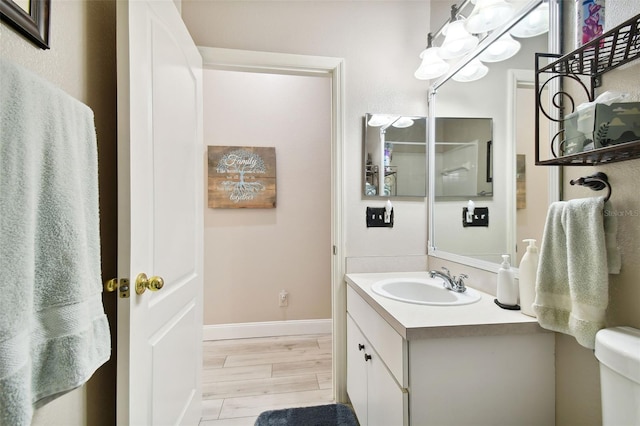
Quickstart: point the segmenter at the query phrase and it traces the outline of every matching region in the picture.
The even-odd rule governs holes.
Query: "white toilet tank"
[[[601,330],[596,334],[595,355],[600,363],[601,393],[603,421],[603,426],[640,425],[640,330],[630,327],[616,327]]]

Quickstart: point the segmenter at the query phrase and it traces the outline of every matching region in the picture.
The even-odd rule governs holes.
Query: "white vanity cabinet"
[[[418,307],[396,302],[377,301],[368,296],[368,290],[357,290],[347,285],[347,392],[361,425],[402,426],[446,426],[544,425],[551,426],[555,424],[555,403],[554,334],[541,330],[533,320],[520,324],[507,322],[503,324],[489,323],[469,326],[457,324],[432,326],[431,322],[445,315],[442,307]],[[390,307],[403,309],[401,316],[408,310],[417,309],[408,314],[411,318],[424,317],[425,327],[403,328]],[[498,309],[490,299],[478,302],[477,309]],[[468,316],[470,311],[454,307],[445,309],[459,309],[460,316]],[[511,317],[513,312],[504,315],[517,321],[520,317]]]
[[[347,316],[347,337],[348,341],[347,358],[347,381],[348,393],[361,426],[368,426],[378,425],[383,426],[407,424],[406,420],[407,395],[406,391],[398,385],[384,363],[384,361],[360,331],[352,317]]]
[[[396,426],[408,425],[408,402],[406,365],[406,341],[358,295],[348,287],[347,309],[347,390],[361,426]]]

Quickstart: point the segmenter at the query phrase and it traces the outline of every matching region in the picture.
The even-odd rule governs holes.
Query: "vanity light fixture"
[[[420,57],[422,61],[420,65],[414,74],[415,78],[422,80],[427,80],[437,78],[445,74],[451,66],[439,56],[440,47],[432,47],[432,41],[433,37],[430,32],[428,35],[428,41],[427,48],[420,53]]]
[[[478,80],[484,77],[488,72],[488,67],[481,62],[478,58],[475,58],[457,72],[452,78],[454,80],[460,82],[470,82]]]
[[[441,58],[446,59],[452,59],[461,57],[475,48],[479,42],[478,38],[469,33],[465,28],[465,22],[464,18],[458,18],[457,14],[458,10],[454,4],[451,8],[451,18],[448,24],[443,28],[442,33],[446,36],[438,52]]]
[[[508,21],[514,14],[514,9],[513,5],[503,0],[476,0],[474,9],[465,22],[465,27],[467,31],[474,34],[485,33],[495,29]]]
[[[520,21],[510,30],[510,34],[515,37],[524,38],[534,37],[545,33],[549,31],[549,7],[548,0],[542,3],[533,11]]]
[[[396,128],[406,128],[410,127],[414,124],[414,120],[408,117],[400,117],[392,123],[392,126]]]
[[[479,59],[483,62],[499,62],[510,58],[516,54],[520,50],[521,44],[510,36],[509,33],[506,33],[496,40],[486,49],[479,55]]]
[[[442,59],[452,59],[461,57],[475,48],[479,42],[478,38],[469,33],[464,27],[465,21],[461,19],[449,23],[443,33],[446,32],[445,39],[440,47],[439,54]]]
[[[370,126],[374,127],[387,126],[393,121],[399,117],[385,114],[373,114],[367,123]]]
[[[370,127],[381,127],[381,130],[386,130],[390,126],[397,128],[406,128],[412,126],[415,122],[410,118],[396,115],[382,114],[373,114],[367,123]]]

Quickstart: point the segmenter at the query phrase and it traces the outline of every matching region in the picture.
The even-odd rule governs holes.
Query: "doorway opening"
[[[235,364],[261,364],[272,371],[268,384],[258,378],[232,384],[206,384],[211,375],[256,374],[239,365],[224,372],[203,372],[203,394],[207,399],[208,387],[223,396],[227,389],[240,386],[250,399],[249,387],[272,386],[270,409],[279,407],[279,392],[294,382],[302,399],[297,405],[305,405],[304,396],[310,401],[327,402],[343,398],[343,350],[340,346],[343,325],[344,299],[342,240],[342,183],[341,138],[342,60],[206,48],[200,48],[204,61],[204,137],[206,145],[247,146],[272,146],[276,148],[277,180],[277,203],[275,209],[208,209],[205,213],[205,268],[204,315],[205,323],[204,340],[212,337],[217,342],[205,342],[205,363],[210,354],[214,364],[225,358],[229,368]],[[282,362],[267,362],[270,356],[283,358],[287,353],[298,357],[297,364]],[[277,369],[300,369],[301,374],[283,373]],[[205,400],[205,415],[217,408]],[[286,306],[282,306],[280,298],[283,289],[287,295]],[[311,380],[322,392],[313,393]],[[293,69],[291,59],[302,61]],[[211,80],[210,97],[207,82],[208,74]],[[239,349],[247,354],[230,354]]]

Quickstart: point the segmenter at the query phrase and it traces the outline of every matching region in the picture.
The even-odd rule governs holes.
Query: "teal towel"
[[[595,333],[605,326],[605,316],[608,303],[608,273],[619,273],[619,260],[608,262],[607,258],[615,259],[619,254],[616,247],[607,248],[607,242],[611,245],[615,243],[616,220],[604,220],[604,198],[599,197],[552,203],[549,209],[541,246],[536,282],[536,297],[533,307],[541,327],[574,336],[580,345],[593,349],[595,345]]]
[[[98,201],[97,150],[93,113],[88,107],[32,73],[0,58],[0,425],[30,425],[33,409],[85,383],[99,366],[110,358],[110,333],[102,302]]]

